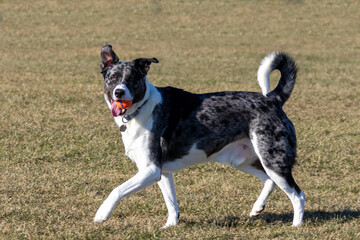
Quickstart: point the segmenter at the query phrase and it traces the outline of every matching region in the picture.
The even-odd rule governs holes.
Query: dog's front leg
[[[161,174],[161,169],[153,164],[149,166],[141,169],[140,169],[138,173],[133,177],[113,190],[97,211],[93,221],[99,223],[108,220],[112,211],[116,205],[121,199],[130,194],[134,193],[147,187],[160,180]]]
[[[179,213],[176,197],[175,187],[172,173],[166,173],[162,172],[161,179],[158,183],[159,186],[161,190],[168,210],[168,218],[166,224],[162,227],[163,229],[168,227],[177,225],[178,221]]]

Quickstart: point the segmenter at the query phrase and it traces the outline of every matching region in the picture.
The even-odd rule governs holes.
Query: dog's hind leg
[[[150,165],[145,168],[140,170],[135,176],[130,179],[113,190],[97,211],[93,221],[99,223],[109,219],[110,215],[117,203],[123,198],[128,195],[136,192],[148,187],[154,183],[160,180],[161,174],[161,169],[154,165]]]
[[[265,208],[266,202],[269,196],[274,189],[275,188],[275,184],[266,173],[261,164],[259,160],[255,160],[251,165],[242,165],[236,166],[237,169],[242,171],[253,175],[257,177],[262,181],[264,185],[262,190],[259,196],[254,204],[252,209],[250,213],[250,217],[255,217],[259,215]]]
[[[168,212],[168,216],[166,224],[161,228],[163,229],[172,226],[173,226],[177,225],[179,216],[179,211],[176,196],[175,187],[172,173],[166,173],[162,172],[161,179],[158,183],[159,186],[161,190],[167,207]]]
[[[273,149],[269,149],[266,143],[261,143],[259,140],[259,136],[253,133],[251,139],[254,149],[260,160],[263,166],[266,173],[276,184],[279,188],[285,192],[290,199],[292,203],[294,211],[293,226],[300,226],[302,223],[304,213],[305,199],[305,195],[300,189],[293,179],[291,171],[292,163],[290,162],[284,162],[288,160],[286,158],[286,150],[279,148],[277,150],[275,146]],[[279,155],[275,156],[274,152],[275,152]],[[278,159],[282,159],[281,161]],[[270,157],[273,156],[273,158]]]
[[[270,177],[276,184],[277,186],[285,192],[290,199],[292,203],[294,211],[293,222],[293,226],[300,226],[302,223],[304,212],[305,199],[305,195],[300,189],[295,182],[291,174],[291,172],[286,176],[282,176],[282,175],[269,168],[265,167],[266,171]]]

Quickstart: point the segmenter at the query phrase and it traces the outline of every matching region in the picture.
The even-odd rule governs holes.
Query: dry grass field
[[[145,0],[138,1],[60,0],[0,0],[0,7],[0,239],[332,239],[360,239],[360,173],[359,169],[360,143],[360,2],[356,0],[314,1],[279,0],[275,1]],[[171,85],[195,92],[230,90],[260,91],[256,78],[256,72],[262,58],[275,50],[285,51],[295,58],[300,69],[295,89],[284,109],[296,127],[298,139],[298,163],[294,169],[294,177],[307,196],[306,209],[303,226],[299,228],[291,228],[292,212],[290,201],[282,191],[276,189],[269,199],[266,209],[257,219],[247,217],[262,187],[261,182],[254,177],[220,164],[204,164],[180,171],[174,175],[181,215],[179,226],[162,230],[158,230],[166,221],[167,211],[158,186],[154,185],[121,201],[107,223],[95,224],[92,220],[97,209],[112,189],[136,173],[136,168],[124,154],[119,132],[103,99],[102,90],[102,78],[99,67],[101,46],[111,43],[121,60],[128,61],[138,57],[156,57],[161,61],[149,71],[149,81],[158,86]],[[279,74],[272,74],[273,86],[277,81]]]

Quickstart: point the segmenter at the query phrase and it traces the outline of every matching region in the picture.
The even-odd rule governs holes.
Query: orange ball
[[[117,106],[121,109],[127,109],[131,107],[132,105],[132,101],[127,101],[123,100],[121,101],[116,101]]]

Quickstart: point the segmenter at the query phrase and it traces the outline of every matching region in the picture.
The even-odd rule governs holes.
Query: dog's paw
[[[165,228],[176,226],[178,223],[179,215],[180,215],[178,211],[177,213],[173,215],[169,215],[169,216],[165,225],[159,229],[167,229]]]
[[[175,222],[168,223],[168,221],[165,225],[160,228],[162,230],[167,228],[176,226],[177,224],[177,222],[173,223]]]
[[[101,223],[108,220],[112,211],[112,207],[107,205],[105,201],[97,211],[94,218],[94,222],[97,223]]]
[[[301,227],[302,223],[303,222],[296,222],[298,223],[294,223],[293,222],[292,227]]]
[[[97,223],[101,223],[108,220],[110,216],[107,214],[102,213],[104,212],[100,212],[98,211],[95,216],[94,218],[94,222]]]
[[[264,206],[259,209],[255,209],[253,208],[249,215],[251,217],[257,217],[265,208],[265,206]]]

